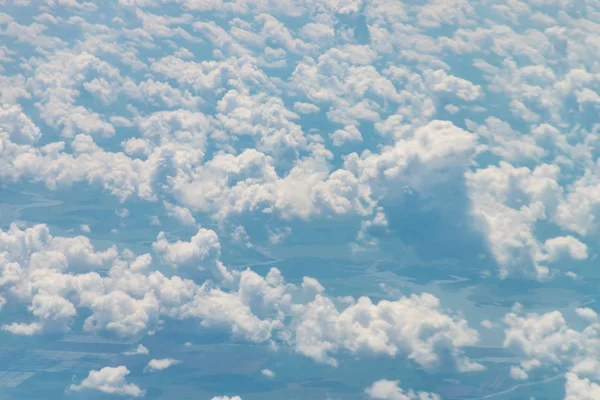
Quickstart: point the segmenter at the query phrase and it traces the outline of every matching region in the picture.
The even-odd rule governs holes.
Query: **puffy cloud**
[[[180,363],[180,361],[175,359],[170,358],[166,358],[164,359],[154,359],[150,360],[145,368],[146,371],[154,372],[155,371],[160,371],[168,368],[174,365],[176,365]]]
[[[7,108],[0,107],[0,128],[5,130],[13,142],[20,144],[30,144],[36,142],[41,138],[42,134],[40,130],[23,111],[20,106],[14,105]]]
[[[355,173],[360,181],[372,182],[370,186],[374,189],[383,186],[384,192],[387,188],[386,182],[399,181],[409,184],[418,190],[424,189],[449,178],[451,174],[462,173],[469,163],[470,158],[474,153],[476,145],[476,137],[472,134],[455,126],[451,122],[435,120],[410,132],[395,141],[394,145],[383,147],[379,153],[364,152],[359,156],[355,152],[346,156],[344,164],[346,169]],[[413,165],[419,165],[418,172],[413,172]]]
[[[348,125],[343,129],[339,129],[335,131],[330,135],[333,141],[334,146],[341,146],[348,142],[362,142],[362,136],[359,130],[353,125]]]
[[[451,355],[451,361],[459,369],[464,371],[481,369],[483,367],[466,359],[461,355],[461,347],[470,346],[478,341],[477,331],[468,328],[466,320],[445,313],[440,307],[439,299],[429,294],[414,295],[395,301],[381,301],[375,305],[368,297],[363,297],[342,311],[338,311],[331,299],[320,295],[306,305],[295,327],[295,347],[297,351],[318,361],[338,365],[333,354],[344,349],[353,353],[364,351],[391,356],[402,353],[426,370],[436,370],[445,360],[441,359],[439,351],[444,347]]]
[[[123,354],[128,356],[137,355],[147,355],[150,353],[148,349],[144,345],[140,344],[133,350],[124,352]]]
[[[77,87],[85,85],[93,93],[104,101],[109,103],[118,91],[117,86],[122,79],[117,68],[87,52],[74,53],[66,51],[58,51],[49,58],[48,62],[42,63],[36,66],[32,85],[34,95],[41,97],[41,102],[37,104],[41,116],[47,124],[61,130],[64,136],[73,137],[76,133],[97,134],[108,138],[116,133],[114,127],[103,119],[101,115],[82,106],[75,105],[78,92]],[[87,85],[83,82],[87,73],[97,74],[98,78]]]
[[[241,400],[243,399],[239,396],[235,396],[231,397],[227,396],[216,396],[218,397],[214,397],[210,400]]]
[[[146,294],[143,298],[139,299],[133,297],[119,290],[115,290],[105,294],[93,296],[84,300],[83,304],[89,307],[92,311],[92,315],[87,318],[84,323],[84,329],[87,331],[104,331],[111,332],[120,336],[132,336],[152,330],[158,326],[160,305],[154,294]]]
[[[195,225],[196,221],[188,208],[182,207],[167,202],[163,202],[168,215],[174,218],[180,223],[184,225]]]
[[[217,103],[216,112],[216,118],[224,130],[232,135],[239,136],[249,135],[255,137],[256,148],[269,154],[280,154],[287,149],[294,151],[306,147],[306,141],[301,127],[293,121],[298,115],[288,110],[281,99],[272,95],[263,94],[251,96],[231,89]]]
[[[480,225],[489,243],[491,251],[499,265],[501,277],[522,275],[542,279],[548,278],[550,273],[549,268],[544,264],[558,261],[562,254],[578,260],[587,258],[587,246],[572,236],[550,238],[542,245],[535,236],[534,228],[537,221],[548,220],[563,200],[563,190],[558,182],[560,169],[555,165],[544,164],[536,167],[533,171],[525,167],[517,168],[502,161],[499,166],[490,166],[466,174],[469,191],[472,202],[472,213]]]
[[[365,393],[372,399],[385,400],[440,400],[441,398],[438,394],[423,392],[415,392],[411,389],[406,393],[399,385],[400,381],[383,380],[375,381],[369,388],[365,389]]]
[[[424,71],[424,78],[431,90],[435,92],[452,94],[464,101],[475,101],[483,96],[483,92],[481,87],[470,82],[470,81],[450,75],[440,68],[439,70],[428,70]]]
[[[549,136],[553,138],[556,136],[560,137],[560,133],[555,128],[548,125],[539,127],[535,130],[536,134],[530,135],[526,135],[516,131],[507,123],[495,117],[488,117],[484,124],[478,125],[467,119],[466,124],[469,129],[478,134],[481,139],[480,151],[486,150],[508,162],[522,162],[528,160],[540,160],[549,153],[544,139]],[[557,138],[556,144],[561,140]]]
[[[295,102],[294,105],[294,110],[299,113],[302,114],[308,114],[315,113],[320,111],[319,107],[311,103]]]
[[[192,180],[177,180],[174,185],[175,195],[181,203],[194,210],[214,213],[214,218],[221,220],[233,215],[239,215],[245,212],[258,212],[276,214],[286,219],[298,218],[307,219],[324,214],[331,210],[338,214],[368,214],[373,201],[369,197],[369,188],[361,184],[351,172],[341,169],[331,172],[329,161],[332,157],[331,153],[320,144],[312,144],[310,154],[296,162],[286,175],[281,177],[277,174],[273,158],[252,149],[244,151],[236,156],[230,154],[217,156],[196,171]]]
[[[600,365],[597,360],[600,349],[600,326],[598,322],[597,315],[592,309],[579,308],[576,313],[587,322],[587,326],[580,331],[569,327],[561,312],[554,311],[543,314],[532,313],[525,315],[520,315],[519,311],[507,314],[504,319],[506,324],[504,346],[510,349],[523,357],[519,367],[511,368],[511,375],[516,379],[524,380],[528,378],[528,372],[535,368],[556,366],[567,369],[574,374],[600,379]]]
[[[566,374],[565,395],[565,400],[592,400],[598,398],[600,395],[600,386],[586,378],[581,378],[572,373]]]
[[[143,397],[146,392],[136,385],[131,383],[127,383],[125,377],[131,373],[125,366],[120,366],[116,367],[105,367],[99,370],[94,370],[90,371],[88,377],[83,380],[79,385],[72,384],[69,388],[74,391],[94,390],[115,395],[139,397]]]
[[[229,279],[206,280],[201,285],[174,275],[170,278],[148,268],[153,258],[148,253],[138,256],[127,250],[110,257],[112,265],[105,276],[78,268],[78,264],[72,264],[70,253],[63,251],[56,254],[67,255],[66,260],[59,258],[52,264],[47,264],[49,246],[70,243],[70,238],[52,237],[45,226],[39,225],[22,231],[14,225],[8,233],[0,231],[0,253],[8,262],[3,262],[1,289],[10,294],[7,301],[30,302],[29,310],[36,321],[28,323],[18,322],[4,325],[3,329],[19,334],[34,334],[47,331],[64,332],[69,330],[78,309],[86,309],[89,314],[83,325],[83,330],[126,337],[133,337],[160,329],[162,318],[188,319],[197,317],[203,326],[229,330],[234,336],[253,342],[277,342],[291,346],[298,352],[320,362],[336,365],[335,354],[344,351],[407,357],[426,370],[433,370],[448,362],[463,371],[477,370],[482,367],[464,357],[461,349],[477,342],[479,334],[467,326],[467,321],[442,309],[437,298],[428,294],[375,303],[365,296],[338,309],[337,299],[326,296],[324,287],[314,278],[305,277],[300,287],[287,283],[275,267],[264,277],[249,269],[230,272],[218,259],[220,246],[216,234],[203,228],[188,242],[169,243],[164,234],[159,236],[160,244],[155,249],[165,260],[180,265],[208,260],[219,266]],[[103,256],[91,246],[76,254],[81,259],[102,264]],[[148,349],[139,347],[131,353],[142,354]]]
[[[510,377],[516,380],[527,380],[529,377],[527,373],[524,369],[515,366],[511,366],[509,373]]]
[[[546,240],[544,244],[544,249],[547,253],[546,257],[551,262],[555,261],[562,255],[566,255],[575,260],[582,260],[587,259],[588,255],[587,250],[587,246],[572,236],[566,236],[562,237],[557,237]]]
[[[219,279],[231,280],[232,279],[230,274],[218,259],[220,252],[220,246],[218,238],[215,231],[199,228],[198,232],[190,238],[189,242],[178,241],[174,243],[169,242],[164,232],[159,233],[156,242],[153,243],[153,250],[162,257],[163,262],[178,268],[208,269]]]
[[[271,379],[275,377],[276,375],[272,370],[268,369],[262,369],[261,372],[261,374],[267,378]]]
[[[598,314],[593,310],[589,308],[578,308],[575,310],[578,316],[586,320],[591,323],[596,322],[598,319]]]

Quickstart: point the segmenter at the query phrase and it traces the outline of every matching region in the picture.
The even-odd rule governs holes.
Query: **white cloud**
[[[562,196],[562,191],[557,181],[560,169],[553,165],[541,165],[532,170],[524,167],[518,168],[502,161],[499,166],[493,166],[466,173],[467,183],[472,203],[472,212],[489,242],[491,251],[500,267],[500,277],[515,276],[523,276],[546,280],[551,272],[545,263],[557,261],[557,255],[565,252],[579,260],[587,255],[585,245],[574,238],[559,237],[548,240],[544,247],[535,237],[534,230],[535,222],[548,219],[548,212],[558,205]]]
[[[192,268],[197,269],[204,268],[212,272],[219,279],[231,280],[232,279],[230,274],[218,259],[220,252],[220,246],[218,238],[215,231],[199,228],[197,233],[191,238],[189,242],[178,241],[174,243],[169,242],[164,232],[159,233],[157,239],[153,244],[153,250],[162,257],[163,262],[178,268]]]
[[[495,325],[495,324],[488,320],[482,320],[480,324],[487,329],[492,329]]]
[[[564,274],[567,276],[572,279],[579,279],[579,275],[575,273],[572,271],[568,271]]]
[[[423,392],[415,392],[411,389],[406,392],[401,388],[399,386],[400,381],[392,381],[383,379],[373,383],[369,388],[365,389],[365,393],[372,399],[377,400],[440,400],[441,398],[438,394]]]
[[[126,376],[130,374],[130,371],[124,366],[120,366],[116,367],[105,367],[99,370],[94,370],[90,371],[88,377],[83,380],[79,385],[72,384],[69,388],[74,391],[95,390],[110,394],[125,396],[142,397],[146,393],[140,387],[134,384],[126,382]]]
[[[215,232],[202,229],[190,242],[163,243],[157,248],[167,260],[175,262],[193,260],[210,260],[228,276],[229,280],[203,281],[200,285],[175,275],[170,278],[148,268],[153,258],[148,254],[137,256],[128,249],[120,253],[115,249],[98,252],[82,237],[73,238],[53,237],[43,224],[23,230],[14,225],[9,232],[0,231],[0,253],[4,258],[0,284],[17,297],[8,301],[31,303],[29,310],[36,321],[29,323],[8,323],[2,328],[20,334],[33,334],[48,331],[65,332],[69,330],[78,309],[85,309],[89,314],[83,325],[84,331],[105,332],[123,337],[133,337],[160,329],[162,317],[181,319],[198,318],[203,326],[229,330],[234,336],[257,343],[270,342],[277,339],[316,361],[336,364],[335,354],[345,351],[366,354],[384,354],[391,357],[406,356],[424,369],[433,370],[447,361],[462,371],[481,369],[479,365],[465,358],[460,350],[477,342],[479,334],[468,326],[465,320],[440,308],[438,298],[427,294],[374,303],[367,297],[345,302],[339,310],[335,299],[328,297],[323,286],[315,278],[305,277],[300,287],[286,283],[280,272],[274,268],[264,277],[250,270],[230,271],[218,260],[220,246]],[[112,264],[105,277],[81,268],[81,263],[101,266],[108,260]],[[77,251],[73,251],[73,244],[83,244]],[[368,321],[363,320],[364,315],[370,316]]]
[[[122,208],[115,211],[118,216],[122,218],[125,218],[129,216],[130,214],[129,210],[125,208]]]
[[[140,344],[133,350],[124,352],[123,354],[128,356],[139,355],[147,355],[150,353],[148,349],[144,345]]]
[[[593,323],[598,321],[598,314],[593,310],[589,308],[577,308],[575,311],[579,317],[584,319],[591,323]]]
[[[586,378],[580,378],[575,374],[569,372],[566,376],[565,395],[565,400],[593,400],[600,397],[600,386]]]
[[[39,333],[42,331],[42,327],[40,323],[34,323],[16,323],[6,324],[2,326],[2,330],[9,332],[13,334],[18,335],[31,336]]]
[[[181,361],[174,359],[170,358],[167,358],[163,359],[154,359],[150,360],[145,368],[145,370],[152,372],[156,371],[160,371],[168,368],[174,365],[181,363]]]
[[[160,304],[154,295],[149,293],[138,299],[120,290],[115,290],[108,293],[91,297],[82,303],[92,310],[92,315],[87,318],[84,323],[84,329],[87,331],[98,332],[107,331],[123,337],[133,336],[141,333],[145,333],[150,330],[157,327],[159,320],[159,310]]]
[[[190,225],[192,226],[196,224],[196,221],[188,208],[182,207],[166,202],[163,202],[168,215],[176,219],[180,223],[184,225]]]
[[[509,373],[510,377],[516,380],[527,380],[529,377],[526,371],[519,367],[513,366],[511,366]]]
[[[234,230],[231,235],[234,242],[241,244],[248,248],[253,247],[251,241],[250,243],[250,238],[246,230],[243,226],[239,225]]]
[[[481,87],[470,82],[470,81],[450,75],[440,68],[439,70],[428,70],[424,71],[424,77],[425,81],[434,92],[438,92],[452,94],[464,101],[473,101],[477,100],[483,96],[483,91]]]
[[[270,379],[274,378],[276,375],[272,370],[268,369],[262,369],[261,372],[262,375]]]
[[[320,111],[319,107],[311,103],[295,102],[294,105],[294,110],[299,113],[302,114],[308,114],[315,113]]]
[[[330,135],[332,139],[334,146],[338,147],[343,145],[349,142],[362,142],[362,136],[359,130],[353,125],[349,125],[344,127],[344,129],[339,129],[335,131]]]
[[[332,300],[322,295],[317,295],[314,300],[305,306],[295,328],[295,347],[298,352],[321,362],[337,365],[337,361],[332,354],[344,350],[356,353],[364,351],[391,356],[403,354],[426,370],[434,370],[440,367],[444,361],[454,363],[459,370],[467,371],[481,369],[481,366],[464,358],[461,353],[461,347],[470,346],[478,342],[478,335],[475,330],[468,328],[465,320],[445,313],[440,307],[439,299],[429,294],[401,298],[396,301],[381,301],[375,304],[367,297],[363,297],[342,311],[338,311]],[[441,360],[439,352],[442,347],[450,353],[451,360]]]
[[[0,128],[5,130],[9,135],[10,139],[14,142],[20,144],[30,144],[34,143],[40,139],[42,135],[40,130],[23,111],[20,106],[14,105],[7,108],[0,107]]]
[[[504,347],[508,348],[520,355],[523,359],[518,367],[511,368],[511,377],[522,380],[527,379],[529,370],[542,367],[563,367],[576,374],[600,379],[600,365],[597,361],[600,350],[600,326],[595,312],[589,309],[577,309],[577,313],[588,325],[580,331],[569,327],[562,314],[558,311],[554,311],[543,314],[532,313],[522,316],[519,309],[505,316],[505,323],[509,326],[505,330]]]
[[[214,397],[210,400],[241,400],[243,399],[239,396],[235,396],[231,397],[227,396],[216,396],[218,397]]]
[[[546,258],[551,262],[558,260],[560,257],[565,255],[576,260],[582,260],[587,259],[588,255],[586,245],[572,236],[564,236],[562,237],[557,237],[546,240],[544,244],[544,249],[547,253]]]

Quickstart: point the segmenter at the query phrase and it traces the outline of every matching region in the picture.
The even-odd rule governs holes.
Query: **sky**
[[[421,400],[459,399],[600,400],[600,320],[598,313],[600,206],[600,0],[0,0],[0,400],[117,399],[240,400]]]

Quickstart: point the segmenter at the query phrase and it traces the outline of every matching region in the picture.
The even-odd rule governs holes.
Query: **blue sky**
[[[600,321],[595,310],[600,275],[596,268],[600,211],[600,126],[597,120],[600,103],[600,3],[596,0],[432,0],[428,1],[354,0],[107,0],[0,0],[0,399],[114,399],[277,400],[600,399]]]

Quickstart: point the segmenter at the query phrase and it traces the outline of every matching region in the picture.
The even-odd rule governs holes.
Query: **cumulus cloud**
[[[150,360],[144,370],[152,372],[164,370],[174,365],[176,365],[180,363],[180,361],[172,358],[165,358],[163,359],[154,359]]]
[[[344,145],[345,143],[358,142],[362,142],[362,136],[359,130],[353,125],[348,125],[343,129],[339,129],[332,133],[331,136],[333,143],[333,145],[338,147]]]
[[[544,164],[532,170],[525,167],[517,168],[502,161],[499,166],[491,166],[467,173],[467,182],[472,202],[472,213],[478,222],[489,243],[491,251],[500,267],[500,276],[527,276],[545,280],[551,274],[547,264],[557,262],[564,256],[577,260],[587,259],[587,246],[573,236],[559,236],[549,239],[542,243],[537,239],[534,230],[536,222],[551,219],[549,213],[556,209],[563,199],[562,190],[557,181],[560,170],[557,166]]]
[[[105,367],[99,370],[94,370],[90,371],[88,377],[83,380],[80,384],[70,386],[70,390],[75,391],[93,390],[115,395],[138,397],[144,396],[145,391],[135,384],[127,383],[126,378],[131,372],[124,366],[116,367]]]
[[[129,351],[124,352],[123,354],[128,356],[139,355],[147,355],[150,353],[148,349],[144,345],[140,344],[134,349]]]
[[[220,252],[220,244],[217,236],[214,231],[201,228],[196,233],[188,242],[178,241],[174,243],[169,242],[164,232],[159,233],[157,239],[153,244],[154,251],[162,257],[163,262],[178,268],[192,268],[197,269],[204,268],[209,270],[218,278],[228,280],[232,279],[230,274],[218,259]]]
[[[16,322],[4,324],[3,329],[18,334],[30,335],[48,331],[63,333],[69,330],[79,309],[87,310],[83,326],[84,331],[128,337],[134,337],[160,329],[162,318],[198,319],[203,326],[228,330],[236,337],[256,343],[278,342],[292,347],[297,352],[320,362],[337,365],[336,354],[347,351],[358,354],[380,354],[392,357],[407,357],[425,370],[432,371],[443,365],[449,365],[462,371],[480,370],[481,366],[464,357],[462,349],[478,342],[478,335],[461,317],[441,308],[439,299],[429,294],[415,295],[397,300],[374,303],[367,297],[340,303],[326,294],[325,289],[315,278],[304,277],[300,286],[287,283],[279,270],[272,268],[264,277],[251,270],[230,271],[218,260],[220,245],[215,232],[201,228],[190,242],[170,243],[166,240],[154,250],[180,266],[180,261],[201,260],[207,256],[224,271],[229,279],[223,280],[221,276],[198,283],[175,276],[168,278],[161,273],[147,268],[152,258],[149,254],[137,256],[131,251],[97,252],[92,245],[82,247],[79,252],[67,251],[70,238],[53,237],[44,225],[22,230],[14,225],[9,232],[0,231],[0,249],[3,258],[14,261],[3,263],[1,288],[11,295],[9,301],[26,304],[35,322]],[[70,260],[81,260],[102,265],[106,256],[113,263],[104,278],[95,272],[78,269]],[[47,254],[57,244],[67,258],[51,264]],[[152,370],[171,365],[172,359],[152,361],[147,368]],[[139,346],[126,354],[146,354],[147,348]],[[75,243],[88,243],[80,239]]]
[[[276,375],[272,370],[268,369],[262,369],[261,372],[261,374],[267,378],[271,379],[275,377]]]
[[[210,400],[241,400],[243,399],[239,396],[235,396],[231,397],[227,396],[216,396],[218,397],[214,397]]]
[[[473,345],[478,341],[478,333],[468,327],[465,320],[445,313],[440,307],[439,299],[429,294],[415,295],[395,301],[381,301],[375,304],[368,297],[362,297],[355,303],[339,312],[330,298],[318,294],[312,302],[307,304],[295,328],[296,341],[295,346],[297,351],[318,361],[337,366],[337,361],[332,355],[343,349],[354,353],[364,351],[391,356],[402,353],[426,370],[434,370],[440,367],[444,361],[453,363],[457,369],[465,371],[480,370],[482,366],[463,357],[460,348]],[[444,347],[451,355],[451,360],[442,360],[439,352]]]
[[[514,312],[506,314],[504,321],[506,325],[504,346],[523,357],[520,365],[511,367],[510,375],[515,379],[524,380],[528,379],[528,372],[534,369],[542,367],[558,367],[566,369],[579,376],[584,376],[595,379],[600,379],[600,364],[596,361],[600,350],[600,325],[596,314],[593,310],[586,308],[580,308],[575,311],[579,317],[586,322],[586,326],[581,330],[577,330],[570,327],[563,316],[559,311],[552,311],[544,314],[530,313],[525,315],[518,309]],[[576,378],[573,382],[579,382]]]
[[[565,375],[567,379],[565,387],[565,400],[591,400],[597,398],[600,394],[600,386],[596,383],[592,382],[586,378],[581,378],[576,375],[577,374],[569,373]]]
[[[372,399],[385,400],[440,400],[441,398],[438,394],[423,392],[415,392],[411,389],[406,392],[399,385],[400,381],[383,380],[375,381],[369,388],[365,389],[365,393]]]
[[[396,227],[388,222],[385,201],[406,185],[424,198],[436,196],[439,183],[467,191],[464,201],[473,221],[460,221],[462,227],[475,221],[503,278],[527,277],[543,281],[558,275],[564,265],[594,257],[590,246],[598,232],[600,173],[596,160],[600,145],[593,117],[599,102],[600,76],[597,74],[597,28],[593,23],[596,4],[581,14],[575,1],[471,2],[464,0],[401,3],[352,1],[169,1],[170,13],[160,13],[158,0],[120,0],[114,4],[115,19],[90,21],[90,11],[105,15],[103,7],[87,1],[46,1],[39,8],[25,1],[12,4],[21,14],[40,11],[24,19],[0,14],[0,35],[8,40],[0,46],[0,185],[43,183],[50,191],[89,187],[105,191],[123,203],[117,210],[123,233],[148,201],[161,207],[163,224],[169,217],[184,226],[197,227],[196,234],[181,238],[178,231],[156,235],[150,254],[123,254],[115,247],[94,246],[90,238],[53,236],[44,224],[26,228],[14,225],[0,232],[0,305],[22,307],[26,314],[1,326],[12,334],[68,333],[84,314],[83,330],[126,337],[158,331],[164,318],[197,318],[203,326],[228,330],[237,337],[256,342],[281,342],[320,362],[335,364],[340,353],[406,356],[423,369],[432,370],[449,360],[462,371],[480,368],[463,357],[462,349],[476,342],[478,336],[461,316],[439,306],[441,300],[427,294],[375,301],[363,296],[346,304],[327,294],[325,288],[311,277],[297,285],[287,283],[277,268],[262,275],[250,270],[230,270],[221,261],[217,232],[196,225],[211,218],[217,229],[246,247],[262,248],[246,221],[258,218],[270,244],[279,244],[293,231],[304,232],[302,224],[343,218],[357,227],[353,249],[375,249],[379,233],[389,234]],[[585,307],[575,311],[588,324],[584,330],[569,327],[561,313],[506,316],[507,340],[504,344],[522,354],[527,360],[510,370],[516,380],[543,364],[568,365],[567,396],[583,398],[594,391],[596,312]],[[411,397],[394,383],[387,386],[390,396]],[[167,274],[151,268],[162,263],[173,268]],[[217,24],[212,17],[228,15],[227,24]],[[68,25],[74,34],[65,36],[57,28]],[[201,12],[206,18],[196,22],[190,13]],[[482,326],[493,330],[494,323],[482,321]],[[74,225],[89,234],[89,225]],[[152,217],[152,225],[160,225],[158,216]]]

